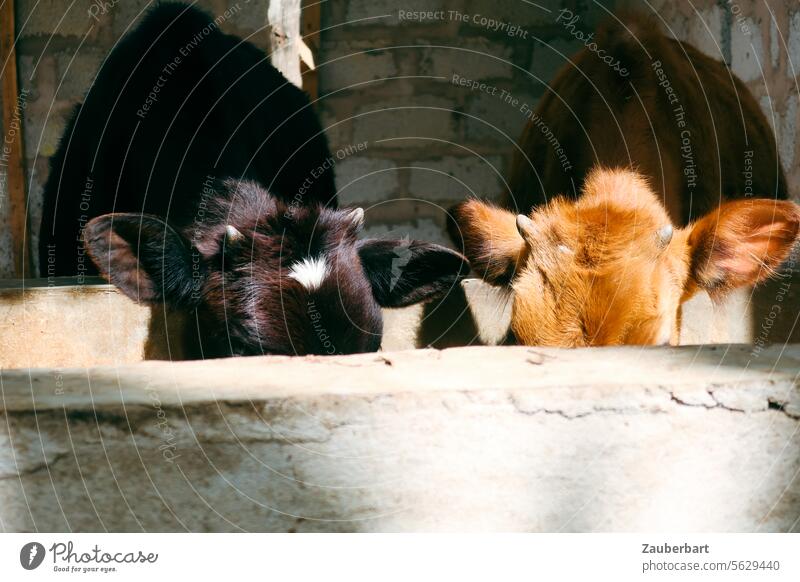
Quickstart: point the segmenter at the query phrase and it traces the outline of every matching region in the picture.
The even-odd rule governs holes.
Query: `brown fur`
[[[475,200],[456,206],[451,232],[480,276],[492,284],[511,284],[514,290],[512,330],[519,341],[531,345],[569,346],[678,343],[680,304],[702,288],[715,299],[737,287],[755,284],[774,274],[789,254],[798,236],[800,217],[797,205],[786,201],[786,184],[777,156],[775,139],[755,99],[724,65],[705,56],[691,46],[667,38],[650,21],[628,17],[602,26],[595,37],[599,48],[619,61],[629,74],[623,77],[586,48],[559,72],[522,135],[504,206],[530,213],[529,219]],[[681,149],[687,136],[690,146],[690,167]],[[664,84],[672,88],[678,100],[670,102]],[[752,175],[745,175],[746,158],[752,160]],[[553,146],[551,136],[558,140],[564,152]]]
[[[655,23],[640,17],[626,16],[622,25],[613,19],[600,27],[595,36],[599,47],[615,57],[630,71],[624,78],[586,48],[572,57],[556,76],[536,109],[536,115],[561,143],[570,168],[564,166],[540,127],[529,121],[522,134],[509,181],[510,189],[503,206],[525,212],[558,194],[576,197],[593,166],[632,167],[646,176],[675,223],[683,227],[727,200],[749,196],[787,199],[786,181],[778,160],[776,139],[761,109],[747,88],[724,64],[706,56],[692,46],[663,36]],[[693,166],[697,176],[694,184],[683,174],[689,167],[682,157],[683,137],[689,137]],[[659,61],[668,84],[679,100],[671,103],[653,64]],[[752,185],[744,174],[746,152],[752,152]],[[676,108],[683,107],[685,125],[681,127],[676,116]]]
[[[667,213],[645,178],[627,170],[596,169],[587,177],[581,197],[576,202],[560,196],[530,214],[530,222],[517,229],[515,214],[473,199],[454,208],[455,220],[464,233],[466,255],[479,267],[489,265],[487,280],[494,283],[503,282],[492,273],[511,273],[513,291],[512,330],[519,342],[530,345],[580,346],[678,343],[679,305],[701,289],[716,297],[735,287],[758,283],[774,273],[790,252],[800,232],[800,210],[793,202],[758,199],[725,203],[699,221],[684,228],[674,227],[672,237],[665,245],[661,233],[672,224]]]

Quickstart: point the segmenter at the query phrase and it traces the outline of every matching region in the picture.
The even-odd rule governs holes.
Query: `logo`
[[[20,552],[20,562],[23,568],[27,570],[33,570],[40,566],[45,557],[45,549],[43,545],[37,542],[30,542],[23,546]]]

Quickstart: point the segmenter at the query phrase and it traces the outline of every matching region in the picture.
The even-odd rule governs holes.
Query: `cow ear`
[[[517,215],[497,207],[475,200],[468,200],[451,208],[448,224],[449,233],[457,248],[463,249],[477,275],[489,283],[496,285],[510,284],[525,253],[526,245],[518,227]]]
[[[364,271],[371,285],[375,299],[382,307],[402,307],[446,294],[456,283],[468,274],[470,267],[465,257],[455,251],[439,245],[406,239],[390,240],[367,239],[358,242],[358,251]]]
[[[763,199],[752,199],[725,203],[690,227],[688,243],[691,262],[690,283],[705,290],[711,295],[719,296],[734,288],[757,284],[776,274],[780,266],[789,256],[800,232],[800,208],[792,202]]]
[[[194,282],[190,247],[174,229],[156,216],[139,214],[116,213],[99,216],[89,221],[84,229],[84,244],[89,254],[103,276],[133,300],[143,303],[165,303],[178,307],[193,306],[193,296]]]

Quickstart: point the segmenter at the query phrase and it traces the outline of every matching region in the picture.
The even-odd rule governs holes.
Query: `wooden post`
[[[271,27],[271,62],[287,79],[298,87],[302,85],[298,52],[298,46],[296,42],[300,29],[300,17],[301,11],[300,0],[283,0],[270,2],[268,13],[269,23]]]
[[[319,0],[282,0],[278,2],[271,2],[268,15],[271,31],[271,60],[273,65],[281,71],[288,80],[305,90],[313,100],[317,98],[317,82],[314,59],[319,43],[320,16],[321,12]]]
[[[26,230],[27,222],[27,202],[25,188],[24,153],[22,127],[22,111],[25,105],[23,98],[18,92],[17,69],[15,46],[14,0],[0,0],[0,71],[2,71],[3,139],[0,145],[0,173],[5,174],[9,201],[9,216],[15,274],[19,278],[32,276],[30,257],[27,247],[28,234]]]
[[[311,55],[311,62],[307,62],[301,51],[301,71],[303,88],[314,102],[319,96],[318,77],[315,65],[315,59],[319,53],[320,43],[321,15],[321,0],[303,0],[301,22],[301,38]]]

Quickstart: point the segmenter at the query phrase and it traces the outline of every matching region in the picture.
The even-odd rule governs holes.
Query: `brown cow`
[[[655,23],[629,16],[623,25],[613,21],[600,26],[595,38],[599,47],[625,65],[624,76],[586,47],[560,70],[523,131],[512,167],[505,207],[527,212],[557,194],[576,197],[588,173],[596,164],[608,167],[632,167],[646,176],[677,225],[684,226],[715,208],[725,200],[756,196],[787,199],[786,181],[778,159],[776,139],[758,104],[743,83],[722,63],[710,58],[688,44],[661,35]]]
[[[681,304],[702,288],[716,300],[733,288],[755,284],[774,274],[791,251],[800,230],[800,211],[794,203],[776,199],[786,197],[785,181],[776,156],[774,137],[752,96],[724,65],[709,59],[690,46],[669,39],[637,20],[628,21],[627,28],[607,25],[597,33],[597,46],[623,64],[627,77],[605,63],[596,50],[584,49],[559,74],[522,135],[521,151],[512,173],[510,206],[534,210],[527,217],[471,199],[453,209],[452,237],[462,243],[474,269],[489,283],[513,286],[512,330],[520,343],[562,346],[677,343]]]

